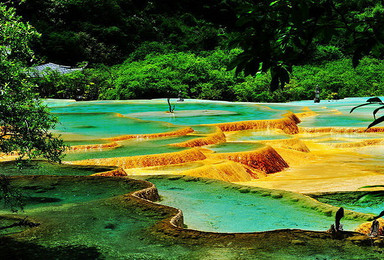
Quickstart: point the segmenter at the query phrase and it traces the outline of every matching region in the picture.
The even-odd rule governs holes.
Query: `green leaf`
[[[365,131],[366,131],[370,128],[384,121],[384,116],[381,117],[375,120],[369,125]]]
[[[278,0],[276,1],[275,1],[271,3],[270,2],[270,6],[272,6],[278,3],[280,1]]]
[[[350,112],[351,113],[356,109],[363,106],[374,104],[375,103],[364,103],[366,104],[362,104],[352,108]]]
[[[373,115],[376,120],[376,115],[379,110],[384,109],[384,106],[380,106],[382,107],[377,108],[373,111]]]
[[[374,98],[370,98],[365,102],[374,103],[383,103],[381,99],[377,97],[372,97]]]

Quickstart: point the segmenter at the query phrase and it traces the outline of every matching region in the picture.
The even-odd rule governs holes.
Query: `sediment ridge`
[[[336,148],[355,148],[369,146],[378,145],[382,145],[384,142],[384,140],[382,139],[368,139],[370,140],[366,140],[358,142],[342,143],[329,144]]]
[[[197,168],[183,171],[182,174],[187,176],[200,177],[230,182],[242,182],[251,181],[254,179],[258,179],[259,175],[258,171],[252,170],[247,168],[243,165],[239,163],[233,161],[227,160],[221,160],[221,161],[213,163],[208,164]]]
[[[142,181],[148,184],[148,187],[141,190],[136,191],[132,193],[132,196],[152,202],[158,201],[160,198],[160,196],[156,187],[153,183],[146,181]]]
[[[118,177],[127,176],[127,174],[124,170],[124,169],[118,167],[118,168],[113,170],[97,173],[96,173],[89,176],[96,176],[113,177]]]
[[[103,140],[116,141],[120,141],[132,139],[149,138],[147,139],[154,138],[166,137],[181,136],[186,135],[195,131],[190,127],[186,127],[181,129],[173,131],[160,133],[146,134],[140,134],[126,135],[108,138],[104,138]]]
[[[265,120],[258,120],[244,121],[224,123],[212,124],[211,125],[219,127],[222,131],[226,132],[231,131],[236,131],[252,129],[267,129],[274,128],[283,130],[286,134],[295,134],[299,133],[299,129],[297,124],[301,122],[299,118],[293,113],[288,113],[284,115],[284,117],[279,119]]]
[[[285,149],[294,150],[302,152],[306,152],[306,153],[310,152],[309,148],[307,147],[303,141],[298,138],[293,138],[289,139],[271,140],[262,141],[258,141],[261,143],[272,146],[273,147],[283,148]]]
[[[166,165],[171,164],[176,164],[194,161],[206,159],[206,157],[199,149],[195,148],[178,152],[158,154],[137,156],[125,157],[108,158],[94,159],[90,159],[70,162],[70,163],[82,165],[96,165],[117,166],[123,168],[138,168],[145,167]]]
[[[368,129],[363,127],[351,127],[353,128],[347,127],[300,127],[299,130],[300,133],[379,133],[384,132],[384,127],[373,127]]]
[[[119,147],[119,144],[115,142],[109,142],[111,143],[100,144],[82,145],[71,146],[67,151],[82,151],[95,150],[99,150],[115,148]]]
[[[241,152],[225,153],[215,153],[207,154],[207,158],[218,159],[226,159],[241,163],[249,166],[253,169],[259,170],[266,173],[273,173],[281,171],[290,166],[286,162],[271,146],[266,146],[252,151]]]
[[[226,141],[226,138],[224,134],[219,127],[215,127],[215,132],[214,132],[203,137],[201,137],[183,142],[172,144],[171,143],[172,146],[183,147],[197,147],[206,145],[222,143]]]

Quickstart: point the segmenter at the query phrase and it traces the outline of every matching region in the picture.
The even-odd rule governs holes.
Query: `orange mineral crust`
[[[248,168],[243,166],[242,164],[227,160],[222,160],[220,161],[215,161],[210,163],[206,163],[204,166],[189,170],[183,171],[182,174],[187,176],[202,177],[212,179],[220,180],[230,182],[244,182],[259,178],[257,170],[252,170]],[[208,161],[208,159],[203,162]]]
[[[284,161],[284,160],[271,146],[266,146],[252,151],[239,152],[227,153],[217,153],[207,154],[208,158],[217,159],[226,159],[241,163],[251,167],[254,169],[259,170],[266,173],[273,173],[281,171],[290,166]]]
[[[355,231],[363,234],[368,235],[370,234],[372,225],[372,221],[361,224]],[[381,236],[383,236],[384,234],[384,219],[380,218],[377,219],[377,220],[379,223],[378,235]]]
[[[119,146],[119,144],[115,142],[110,142],[112,143],[101,144],[87,145],[83,145],[71,146],[69,149],[69,151],[80,151],[97,150],[101,150],[106,149],[115,148]]]

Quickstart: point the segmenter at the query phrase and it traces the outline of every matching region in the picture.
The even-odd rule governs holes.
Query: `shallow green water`
[[[178,143],[196,138],[196,136],[182,136],[174,138],[148,139],[136,139],[125,141],[118,142],[121,146],[116,148],[106,149],[95,151],[81,151],[71,152],[66,154],[65,159],[67,161],[83,160],[87,159],[108,158],[123,157],[143,155],[158,154],[164,153],[175,152],[187,149],[187,148],[172,146],[168,144]]]
[[[245,130],[238,133],[231,135],[231,139],[235,139],[239,141],[252,141],[271,140],[277,140],[288,139],[292,137],[291,135],[284,134],[271,130]]]
[[[212,145],[208,147],[207,148],[214,151],[218,153],[225,153],[238,152],[251,151],[260,148],[265,147],[265,145],[264,144],[256,143],[236,142],[227,142],[225,143],[218,144],[216,145]]]
[[[152,182],[158,187],[162,199],[161,203],[167,205],[181,209],[184,214],[185,223],[189,228],[206,231],[223,232],[247,232],[262,231],[280,229],[298,229],[326,231],[334,221],[334,216],[327,216],[322,213],[304,208],[297,205],[293,202],[268,193],[258,192],[249,192],[245,188],[239,189],[228,184],[215,182],[210,183],[195,181],[186,181],[182,179],[152,178],[148,180]],[[343,221],[344,228],[347,230],[352,230],[362,223],[360,221]]]
[[[222,110],[236,113],[229,115],[217,115],[185,116],[179,117],[169,114],[169,117],[149,116],[143,115],[137,117],[146,120],[169,122],[178,125],[193,125],[215,123],[238,121],[249,120],[266,119],[278,117],[287,111],[285,107],[277,110],[270,110],[258,105],[241,103],[195,100],[189,100],[191,101],[179,102],[177,103],[172,101],[176,106],[175,111],[194,110]],[[111,101],[89,102],[79,102],[75,103],[71,102],[66,106],[58,107],[52,107],[52,112],[57,113],[119,113],[125,115],[147,112],[164,112],[168,111],[168,105],[165,99],[163,100],[133,101]]]
[[[90,113],[75,112],[71,113],[56,113],[60,121],[55,130],[61,133],[82,135],[86,137],[97,139],[131,134],[145,134],[158,133],[177,130],[181,128],[173,126],[161,122],[145,121],[129,118],[119,117],[112,113]],[[92,110],[91,106],[89,110]]]
[[[77,134],[97,138],[108,137],[126,134],[156,133],[174,130],[174,128],[163,122],[171,123],[175,125],[186,125],[190,126],[202,124],[209,124],[250,120],[259,120],[280,118],[285,112],[303,112],[306,106],[320,115],[304,119],[300,126],[309,127],[343,126],[366,127],[372,120],[372,107],[367,106],[349,113],[351,108],[364,102],[367,98],[350,98],[341,100],[316,104],[311,101],[302,101],[286,103],[270,103],[266,104],[223,102],[217,101],[187,100],[183,102],[175,102],[177,111],[192,110],[219,110],[233,113],[228,115],[209,115],[179,116],[169,115],[169,117],[149,116],[145,115],[146,112],[165,112],[169,108],[165,99],[149,100],[80,102],[53,100],[48,100],[47,104],[51,107],[52,112],[58,115],[61,123],[57,128],[58,132]],[[115,113],[126,115],[132,114],[145,121],[138,121],[132,118],[116,118]],[[342,113],[336,115],[336,111]],[[136,113],[145,113],[141,115]]]

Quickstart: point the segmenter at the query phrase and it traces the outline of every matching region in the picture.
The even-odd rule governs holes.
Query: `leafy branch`
[[[369,98],[366,102],[368,103],[364,103],[359,105],[352,108],[350,112],[351,113],[356,109],[364,106],[371,105],[382,105],[374,110],[373,113],[374,121],[367,127],[366,131],[370,128],[384,121],[384,116],[382,116],[378,118],[376,118],[376,114],[381,110],[384,109],[384,104],[380,98],[376,97],[372,98]]]

